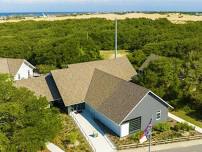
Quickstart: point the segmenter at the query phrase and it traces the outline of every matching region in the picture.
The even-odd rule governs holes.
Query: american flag
[[[150,119],[150,121],[145,129],[143,134],[140,139],[139,142],[142,143],[148,140],[152,130],[152,119]]]

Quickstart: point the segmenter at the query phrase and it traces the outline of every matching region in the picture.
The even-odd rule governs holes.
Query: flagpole
[[[152,133],[152,126],[153,116],[152,114],[151,125],[149,136],[149,152],[151,152],[151,145]]]
[[[151,132],[150,130],[149,141],[149,152],[151,152]]]
[[[118,44],[117,39],[117,30],[118,32],[117,28],[118,24],[117,26],[117,17],[115,20],[115,60],[117,57],[117,48],[118,50],[117,42]]]

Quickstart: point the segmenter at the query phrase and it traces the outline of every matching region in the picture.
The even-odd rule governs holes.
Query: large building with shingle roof
[[[84,100],[89,86],[94,72],[95,67],[96,68],[128,81],[131,80],[132,76],[136,75],[136,72],[126,57],[122,57],[124,58],[120,58],[109,60],[105,60],[88,62],[76,64],[71,64],[68,69],[64,69],[51,71],[51,74],[55,82],[63,100],[66,106],[82,102],[80,101]]]
[[[118,59],[95,61],[75,64],[69,65],[67,69],[62,69],[51,71],[47,76],[19,81],[15,84],[19,87],[23,86],[33,91],[38,95],[46,96],[48,100],[52,102],[54,105],[58,105],[68,113],[85,110],[87,112],[91,114],[91,116],[98,120],[122,138],[138,130],[143,130],[146,126],[151,118],[153,117],[153,123],[156,123],[167,120],[169,104],[149,90],[130,81],[132,77],[137,73],[126,57],[116,58]]]
[[[14,80],[19,80],[26,79],[30,77],[33,77],[34,73],[33,71],[35,68],[33,65],[24,59],[5,58],[0,58],[0,73],[7,74],[9,74],[14,77]]]

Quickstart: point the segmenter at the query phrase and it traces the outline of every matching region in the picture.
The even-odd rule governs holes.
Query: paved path
[[[194,145],[196,146],[192,146],[183,148],[176,148],[168,150],[156,151],[157,152],[201,152],[202,150],[202,145]]]
[[[190,150],[194,147],[197,149],[199,148],[197,147],[201,147],[201,148],[200,152],[202,152],[202,139],[200,140],[195,140],[182,142],[166,144],[159,145],[153,146],[151,148],[152,152],[168,152],[166,151],[171,152],[195,152],[195,151],[183,151],[183,148],[185,150],[191,149]],[[122,150],[118,152],[146,152],[148,151],[148,147],[145,147],[141,148],[132,149]],[[182,150],[182,151],[178,151],[178,149]],[[197,152],[199,151],[196,151]]]
[[[105,136],[104,133],[88,114],[89,113],[83,112],[81,114],[77,114],[73,113],[70,115],[72,116],[79,127],[80,129],[83,133],[86,138],[91,146],[92,146],[93,150],[97,152],[111,152],[116,151],[113,149],[113,145],[108,140]],[[98,137],[94,137],[92,136],[94,131],[97,131],[98,133]]]
[[[46,146],[49,151],[54,152],[65,152],[57,146],[52,143],[47,143]]]
[[[202,128],[199,127],[193,124],[188,122],[181,118],[176,116],[176,115],[171,114],[173,113],[168,113],[168,117],[169,117],[177,121],[178,122],[186,123],[191,126],[194,127],[197,132],[202,133]]]

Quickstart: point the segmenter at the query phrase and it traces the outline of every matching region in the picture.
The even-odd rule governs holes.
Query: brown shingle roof
[[[0,73],[10,73],[9,71],[8,62],[7,64],[7,59],[1,58],[0,59]]]
[[[8,58],[7,60],[10,73],[10,74],[15,75],[17,73],[21,66],[24,61],[24,59],[14,59]]]
[[[21,66],[24,61],[24,59],[20,59],[4,58],[0,58],[0,73],[8,73],[12,75],[15,75],[17,73]]]
[[[87,94],[85,98],[85,101],[97,111],[101,113],[118,124],[124,119],[127,115],[140,101],[149,91],[149,90],[145,88],[135,84],[131,82],[126,81],[117,77],[104,72],[97,69],[95,69]]]
[[[50,91],[47,83],[45,79],[46,76],[40,76],[42,77],[32,78],[17,81],[15,82],[15,86],[18,87],[25,87],[30,90],[36,93],[35,94],[35,95],[40,96],[44,96],[46,97],[48,101],[53,101],[53,98]]]
[[[68,69],[57,70],[51,71],[54,80],[57,86],[65,105],[70,105],[78,103],[80,103],[85,97],[93,75],[94,69],[96,68],[128,81],[129,80],[130,80],[132,76],[136,75],[136,72],[126,57],[121,57],[123,58],[119,58],[111,60],[105,60],[89,62],[82,63],[69,65]]]

